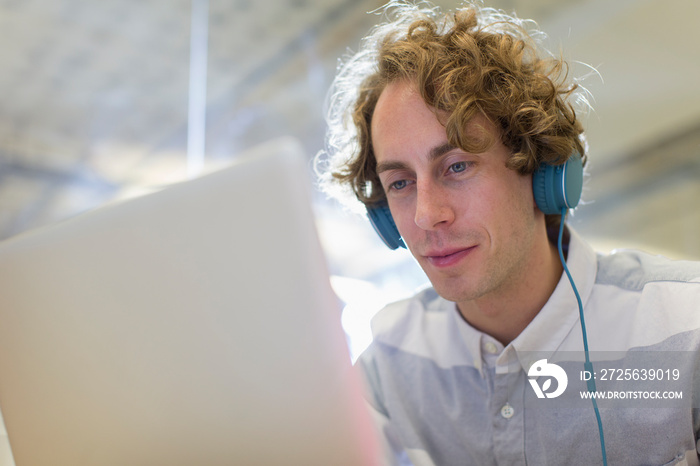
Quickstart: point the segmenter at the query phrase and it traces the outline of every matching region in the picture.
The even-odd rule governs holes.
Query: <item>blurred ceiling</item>
[[[104,203],[184,179],[187,175],[187,145],[191,2],[184,0],[0,0],[0,86],[4,96],[0,111],[0,238],[5,238],[31,228],[63,219]],[[700,210],[694,201],[700,197],[700,94],[696,85],[700,69],[700,30],[696,23],[700,13],[698,0],[559,0],[501,0],[488,4],[535,19],[566,58],[594,66],[598,73],[578,63],[571,68],[574,75],[589,74],[582,84],[591,92],[594,111],[586,118],[590,145],[589,176],[582,206],[571,221],[577,229],[599,245],[640,246],[675,257],[700,258]],[[312,157],[323,145],[323,101],[340,56],[357,47],[360,39],[379,18],[370,12],[383,4],[370,0],[282,0],[262,3],[251,0],[208,0],[206,84],[206,170],[228,162],[240,151],[276,136],[297,136]],[[334,228],[362,232],[364,256],[344,242],[331,254],[348,274],[367,278],[377,271],[367,266],[366,256],[382,248],[362,220],[353,220],[330,208],[320,210]],[[456,4],[439,0],[437,4],[450,9]],[[398,268],[406,258],[389,261]]]
[[[27,229],[60,219],[129,193],[183,179],[186,174],[191,3],[183,0],[20,0],[1,0],[0,5],[0,27],[5,35],[0,48],[0,87],[5,91],[0,113],[0,237],[7,237]],[[230,159],[236,152],[272,137],[291,134],[302,140],[311,154],[320,148],[323,134],[322,103],[336,60],[348,45],[344,40],[367,29],[372,19],[363,13],[377,6],[373,3],[342,0],[292,0],[274,3],[239,0],[231,1],[213,0],[208,3],[208,62],[206,78],[206,155],[208,167]]]

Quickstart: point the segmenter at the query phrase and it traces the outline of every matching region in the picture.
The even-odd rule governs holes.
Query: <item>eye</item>
[[[450,165],[449,170],[450,170],[455,173],[459,173],[464,171],[468,168],[468,163],[465,161],[461,161]]]
[[[390,188],[396,190],[400,190],[406,187],[407,185],[407,181],[405,180],[401,180],[391,183]]]

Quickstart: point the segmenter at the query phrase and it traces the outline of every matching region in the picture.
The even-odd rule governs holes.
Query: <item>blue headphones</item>
[[[576,153],[563,164],[559,165],[540,164],[539,168],[533,173],[533,192],[535,201],[539,209],[546,214],[561,214],[561,208],[570,209],[575,208],[579,202],[582,190],[583,176],[582,157]],[[374,229],[386,245],[393,250],[399,247],[406,248],[394,221],[386,200],[367,209],[368,217]]]

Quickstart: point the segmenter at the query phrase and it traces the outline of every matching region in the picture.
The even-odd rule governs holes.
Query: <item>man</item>
[[[566,83],[566,65],[542,51],[520,21],[489,9],[470,6],[443,17],[433,9],[393,3],[387,11],[392,20],[366,37],[363,49],[345,64],[333,85],[326,156],[320,159],[326,187],[343,187],[366,205],[373,219],[388,206],[387,223],[395,222],[398,233],[387,244],[404,242],[430,279],[432,287],[382,310],[373,320],[374,342],[357,362],[368,383],[368,401],[386,444],[387,463],[423,465],[610,464],[698,464],[696,439],[700,427],[694,382],[700,333],[700,265],[693,263],[676,263],[634,252],[599,257],[572,229],[563,228],[560,253],[557,234],[567,206],[545,215],[532,175],[586,158],[582,127],[568,99],[577,88]],[[591,401],[591,393],[611,393],[615,401]]]

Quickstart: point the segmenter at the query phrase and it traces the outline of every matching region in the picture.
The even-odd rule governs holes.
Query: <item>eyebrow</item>
[[[429,154],[429,160],[432,162],[449,152],[457,147],[447,142],[446,142],[438,146],[432,148]]]
[[[436,146],[431,149],[428,155],[428,159],[431,163],[457,147],[447,142]],[[392,161],[382,162],[377,164],[376,170],[377,174],[387,171],[394,170],[399,170],[407,168],[407,166],[404,162]]]

